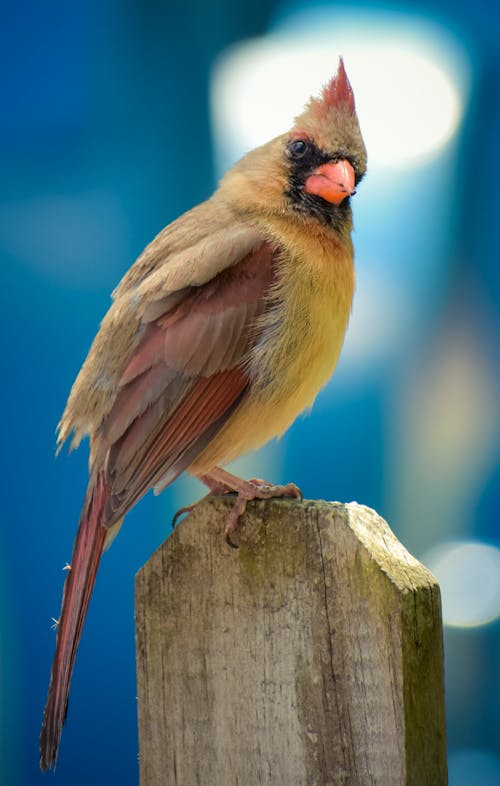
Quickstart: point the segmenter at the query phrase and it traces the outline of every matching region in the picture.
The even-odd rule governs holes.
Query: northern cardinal
[[[303,410],[309,407],[337,364],[350,312],[354,286],[351,197],[366,169],[366,153],[357,118],[352,90],[341,59],[336,74],[318,98],[311,99],[291,130],[247,154],[226,174],[214,195],[167,226],[148,246],[115,289],[112,303],[74,385],[59,425],[59,446],[73,433],[71,447],[77,446],[86,434],[90,439],[89,481],[66,582],[40,742],[42,771],[55,765],[65,716],[74,662],[101,555],[118,530],[126,513],[149,489],[162,490],[186,470],[201,479],[213,493],[238,492],[226,529],[228,538],[248,500],[300,493],[296,487],[241,480],[219,466],[283,433]]]

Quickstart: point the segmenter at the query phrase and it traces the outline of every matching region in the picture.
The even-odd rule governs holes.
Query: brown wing
[[[113,294],[114,302],[104,318],[87,357],[73,386],[58,428],[58,448],[73,433],[71,447],[77,447],[83,436],[88,434],[93,438],[110,411],[118,392],[120,378],[146,324],[155,322],[224,270],[230,268],[261,246],[264,238],[255,227],[241,222],[231,214],[230,206],[219,204],[212,198],[185,214],[164,229],[148,246],[121,281]]]
[[[139,498],[155,485],[166,486],[190,465],[224,424],[246,394],[250,382],[245,363],[248,352],[256,338],[253,325],[268,303],[268,294],[273,282],[273,264],[275,253],[267,242],[202,286],[190,288],[184,299],[160,317],[144,325],[144,332],[121,376],[116,401],[93,439],[94,467],[103,464],[110,495],[102,522],[109,526],[118,521]]]

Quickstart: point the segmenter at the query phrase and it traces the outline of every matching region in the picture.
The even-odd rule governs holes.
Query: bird
[[[203,481],[211,494],[237,493],[225,527],[228,542],[249,500],[301,494],[295,484],[275,485],[259,479],[241,480],[221,466],[283,434],[299,414],[308,409],[335,369],[349,319],[355,285],[351,198],[366,172],[367,155],[357,116],[354,94],[341,57],[335,75],[305,107],[289,131],[250,151],[226,173],[213,195],[166,226],[144,250],[112,293],[112,302],[72,388],[58,428],[58,450],[69,437],[71,449],[89,436],[89,479],[64,588],[54,656],[40,738],[40,767],[44,771],[56,765],[77,649],[102,553],[118,532],[127,513],[150,489],[160,492],[186,471]]]

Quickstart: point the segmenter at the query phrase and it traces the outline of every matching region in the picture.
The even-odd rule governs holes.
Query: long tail
[[[101,523],[103,510],[107,500],[108,490],[102,477],[98,475],[96,479],[90,481],[81,515],[73,552],[71,567],[65,580],[61,614],[58,627],[56,650],[52,666],[50,682],[43,720],[40,739],[40,766],[43,771],[55,766],[59,747],[62,729],[66,716],[70,684],[78,646],[106,537],[107,530]]]

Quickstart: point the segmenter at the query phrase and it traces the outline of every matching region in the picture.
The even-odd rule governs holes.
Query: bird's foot
[[[265,500],[278,497],[289,496],[302,500],[302,492],[295,484],[275,485],[260,479],[255,478],[248,480],[244,480],[216,466],[209,474],[199,477],[211,490],[209,495],[236,492],[237,497],[226,521],[225,534],[226,541],[230,546],[235,547],[231,539],[240,518],[244,513],[248,502],[257,499]]]

